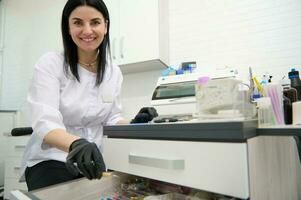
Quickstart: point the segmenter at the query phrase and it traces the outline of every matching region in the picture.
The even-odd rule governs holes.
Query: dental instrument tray
[[[182,123],[170,123],[160,124],[153,123],[129,125],[104,126],[104,135],[110,138],[119,138],[142,139],[153,139],[164,140],[199,141],[217,141],[240,142],[244,142],[248,139],[256,136],[257,120],[249,120],[245,121],[218,122],[214,122]]]

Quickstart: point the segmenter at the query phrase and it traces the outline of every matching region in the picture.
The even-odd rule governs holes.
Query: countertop
[[[216,122],[171,123],[157,124],[133,124],[127,125],[105,126],[104,129],[104,135],[111,138],[124,138],[147,139],[174,140],[197,141],[211,141],[244,142],[248,139],[258,136],[264,135],[285,136],[301,136],[301,126],[283,125],[285,126],[276,126],[272,128],[257,128],[257,120],[251,120],[247,121]]]
[[[266,135],[283,136],[297,136],[301,137],[301,125],[283,125],[281,126],[276,126],[269,128],[257,128],[256,131],[257,135]]]
[[[216,141],[243,142],[248,139],[256,136],[256,132],[257,120],[251,120],[249,121],[243,121],[221,122],[209,122],[179,123],[139,124],[108,126],[104,126],[104,134],[111,138],[124,138],[147,139],[174,140],[197,141]]]

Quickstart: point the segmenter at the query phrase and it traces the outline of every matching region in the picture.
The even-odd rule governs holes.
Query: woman
[[[99,149],[102,142],[103,125],[110,125],[127,122],[121,116],[120,92],[122,81],[122,75],[119,68],[111,64],[109,57],[109,34],[110,22],[108,10],[102,0],[68,0],[63,10],[61,25],[64,48],[64,54],[48,53],[40,58],[35,67],[34,75],[28,97],[28,101],[31,109],[33,133],[24,153],[22,173],[25,178],[29,191],[85,176],[89,179],[100,178],[102,173],[106,168]]]

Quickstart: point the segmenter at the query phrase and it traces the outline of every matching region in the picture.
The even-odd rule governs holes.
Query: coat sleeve
[[[63,64],[62,59],[57,55],[53,53],[52,54],[48,53],[39,60],[35,66],[34,73],[32,81],[27,98],[29,106],[31,113],[31,124],[34,131],[33,136],[43,145],[43,140],[46,134],[55,129],[65,129],[63,122],[63,118],[59,110],[60,92],[60,85],[59,74],[63,72]]]

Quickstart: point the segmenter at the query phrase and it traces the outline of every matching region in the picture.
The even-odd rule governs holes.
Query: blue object
[[[176,73],[177,75],[184,74],[184,70],[180,69],[179,69],[175,71],[177,72]]]
[[[260,94],[253,94],[252,97],[253,101],[254,100],[261,98]]]
[[[261,96],[259,92],[257,87],[255,87],[255,88],[252,95],[252,99],[255,100],[261,98]]]
[[[170,67],[166,68],[168,69],[163,70],[162,75],[163,76],[175,75],[176,74],[176,70],[174,68]]]
[[[299,78],[299,71],[295,71],[297,70],[294,68],[293,69],[292,67],[291,72],[288,73],[289,79],[298,78]]]

